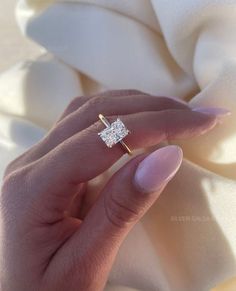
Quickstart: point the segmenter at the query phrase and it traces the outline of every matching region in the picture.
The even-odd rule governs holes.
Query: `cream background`
[[[0,72],[2,72],[17,62],[27,58],[32,58],[40,54],[41,49],[38,45],[26,38],[22,36],[16,22],[15,17],[15,13],[16,0],[2,0],[0,3],[0,64]]]
[[[3,71],[16,62],[20,60],[28,59],[28,60],[33,58],[41,53],[41,49],[36,45],[32,42],[21,36],[16,25],[14,18],[14,13],[13,8],[15,4],[13,0],[6,2],[2,1],[0,5],[1,10],[5,13],[1,13],[0,24],[0,37],[1,41],[0,54],[1,58],[0,63],[0,70]],[[31,135],[31,140],[27,140],[28,136],[15,136],[16,133],[14,133],[14,142],[17,146],[7,158],[9,160],[11,155],[11,157],[15,156],[23,150],[28,147],[38,139],[40,135],[44,134],[44,131],[39,131],[44,128],[47,129],[52,122],[55,118],[56,114],[61,111],[62,107],[66,104],[66,99],[61,100],[58,96],[58,100],[60,100],[62,105],[57,110],[51,117],[46,115],[45,117],[37,116],[37,113],[35,109],[39,106],[42,99],[28,100],[30,105],[28,108],[24,108],[23,103],[19,103],[20,106],[9,106],[12,104],[9,103],[11,99],[4,103],[3,98],[1,101],[1,109],[5,110],[6,112],[15,114],[22,117],[26,116],[28,121],[33,122],[34,125],[18,121],[15,123],[21,126],[17,128],[19,133],[22,128],[22,133],[30,133],[30,129],[32,134],[35,132],[41,132],[34,139]],[[214,104],[223,105],[224,102],[217,101],[217,96],[215,97],[216,99],[210,100],[210,97],[212,97],[212,92],[219,92],[219,89],[222,90],[221,94],[228,89],[230,93],[235,92],[233,84],[230,84],[229,79],[225,80],[223,79],[224,74],[218,78],[214,76],[214,72],[217,72],[217,68],[211,72],[209,72],[209,77],[204,74],[206,65],[202,59],[209,59],[209,55],[203,56],[204,48],[200,46],[197,51],[196,64],[202,64],[202,67],[197,65],[195,73],[198,79],[198,82],[203,89],[213,76],[213,80],[212,87],[208,87],[209,94],[206,92],[198,95],[198,99],[196,97],[193,103],[199,104],[200,103],[207,105],[208,102],[210,105]],[[224,231],[224,235],[230,244],[231,243],[233,246],[233,241],[232,236],[234,233],[235,228],[230,229],[230,225],[226,224],[223,218],[221,222],[222,215],[220,205],[225,202],[220,196],[221,192],[225,189],[225,182],[223,179],[219,179],[213,175],[215,185],[218,187],[218,193],[215,193],[214,196],[209,195],[212,190],[211,185],[207,181],[209,173],[204,173],[206,180],[204,185],[204,191],[209,194],[202,193],[202,196],[207,198],[209,204],[216,217],[218,223]],[[21,92],[22,86],[21,81],[30,78],[29,86],[32,81],[32,72],[35,73],[31,66],[31,63],[27,63],[24,67],[25,71],[21,70],[21,66],[16,67],[14,70],[10,71],[2,76],[1,81],[1,94],[0,99],[5,91],[6,95],[8,92],[9,86],[5,86],[2,84],[7,84],[6,80],[12,80],[15,86],[14,99],[13,97],[14,102],[20,102],[21,98],[24,96],[24,92]],[[44,57],[38,61],[36,67],[40,67],[43,72],[45,68],[48,64],[48,68],[53,68],[58,72],[57,81],[61,78],[67,85],[67,90],[71,90],[68,88],[74,88],[74,90],[68,91],[68,99],[72,97],[74,93],[82,91],[80,86],[75,86],[74,77],[74,72],[69,70],[61,64],[56,61],[47,57],[45,59]],[[221,173],[227,177],[233,172],[229,169],[228,174],[226,168],[219,167],[217,168],[214,162],[219,162],[220,165],[222,161],[229,165],[233,155],[227,156],[227,151],[225,151],[222,160],[217,161],[218,154],[213,152],[213,156],[209,156],[209,160],[207,161],[202,160],[201,163],[202,166],[206,166],[210,171],[213,164],[214,171],[219,174]],[[132,237],[134,240],[137,233],[142,233],[142,226],[138,226],[131,237],[126,243],[126,247],[132,244]],[[212,41],[209,36],[207,29],[205,35],[203,33],[202,39],[203,39],[202,43],[206,46],[206,52],[208,46]],[[184,171],[191,172],[192,169],[194,174],[197,178],[198,169],[191,166],[192,165],[187,163],[185,166],[185,171],[183,168],[182,176]],[[232,69],[232,73],[234,73],[234,67],[230,67],[224,66],[226,69],[226,73],[231,76],[230,70]],[[125,250],[120,256],[120,262],[125,262],[126,258]],[[141,273],[145,271],[142,267],[137,264],[134,269]],[[2,116],[1,121],[0,128],[4,122],[8,125],[9,119]],[[114,281],[119,281],[119,273],[117,272],[113,274]],[[152,277],[151,268],[146,275],[146,277],[149,272],[150,276],[150,282],[155,276],[155,272]],[[192,161],[199,161],[199,156],[191,156]],[[193,154],[188,152],[188,146],[185,149],[185,156]],[[116,270],[120,270],[122,266],[119,266],[119,260],[116,266]],[[209,140],[204,141],[204,140],[201,141],[204,145],[209,144]],[[150,23],[148,25],[153,26],[157,25],[149,19]],[[40,35],[32,35],[36,37],[35,38],[40,40]],[[227,207],[227,202],[230,206],[230,199],[225,203],[225,207]],[[150,212],[148,217],[151,218],[154,213]],[[224,249],[224,245],[223,247],[219,245],[219,251]],[[182,90],[187,91],[185,87],[184,83]],[[227,290],[235,290],[235,287],[230,287],[233,289],[224,289]],[[200,256],[195,252],[196,259]],[[185,69],[188,71],[191,69],[187,66]],[[206,201],[202,200],[203,205],[198,206],[202,207]],[[195,269],[195,275],[200,270]],[[34,78],[35,85],[33,86],[37,86],[37,82]],[[220,32],[215,35],[221,37]],[[37,80],[42,77],[41,75],[37,77],[36,73]],[[208,280],[208,275],[206,272],[206,281]],[[8,131],[6,130],[7,126],[5,126],[4,129],[8,134]],[[65,81],[65,77],[69,77],[67,81]],[[209,174],[209,182],[212,178]],[[134,257],[133,259],[135,263],[135,253],[133,255]],[[43,109],[47,108],[45,103]],[[56,52],[60,57],[60,52]],[[228,86],[225,86],[226,82],[228,82]],[[151,225],[147,225],[150,230]],[[212,266],[214,266],[214,261],[212,261]],[[211,273],[211,266],[209,271],[207,272]],[[181,59],[180,62],[185,63]],[[52,45],[51,50],[53,51],[53,47]],[[70,87],[69,82],[72,82]],[[28,109],[28,112],[23,110]],[[222,262],[217,262],[218,265]],[[12,120],[10,120],[11,124],[12,126]],[[208,265],[204,267],[209,268]],[[204,275],[205,271],[202,270]],[[198,56],[201,59],[197,59]],[[140,249],[143,247],[140,245]],[[122,290],[125,290],[123,286]],[[217,230],[219,235],[220,232]],[[222,30],[223,34],[225,32]],[[212,31],[210,31],[211,36]],[[27,69],[27,64],[29,65]],[[230,90],[230,85],[232,87]],[[199,172],[199,177],[201,176]],[[114,290],[115,287],[111,289]],[[181,179],[181,176],[178,177]],[[211,275],[214,277],[214,274]],[[215,278],[212,280],[215,281]],[[46,99],[42,101],[46,101]],[[187,207],[190,205],[186,205]],[[128,264],[128,260],[126,263]],[[201,264],[201,268],[203,267]],[[116,279],[118,276],[118,280]],[[145,220],[144,225],[145,227]],[[131,270],[132,272],[132,265]],[[223,53],[223,47],[222,50]],[[65,58],[66,61],[66,55]],[[213,59],[214,62],[214,56]],[[151,262],[151,256],[150,259]],[[122,279],[122,273],[121,276]]]

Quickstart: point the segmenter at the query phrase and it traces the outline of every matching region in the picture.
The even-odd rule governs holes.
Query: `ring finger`
[[[9,166],[6,172],[10,172],[29,163],[37,160],[42,157],[58,145],[75,134],[85,129],[95,122],[99,113],[103,113],[105,115],[113,115],[115,111],[116,115],[122,115],[147,111],[159,111],[167,109],[184,109],[191,110],[188,106],[171,98],[155,96],[150,95],[134,90],[115,90],[113,91],[107,91],[94,97],[86,97],[82,96],[74,99],[69,105],[65,111],[65,113],[60,120],[41,141],[28,151],[21,156],[11,164]]]

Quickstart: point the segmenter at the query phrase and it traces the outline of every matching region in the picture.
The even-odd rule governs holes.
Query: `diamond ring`
[[[122,121],[118,118],[113,122],[110,124],[108,120],[101,114],[98,115],[99,118],[106,127],[105,129],[104,129],[100,132],[98,134],[108,147],[111,148],[116,144],[119,142],[129,155],[133,154],[132,153],[130,149],[122,139],[127,136],[130,132],[126,127]]]

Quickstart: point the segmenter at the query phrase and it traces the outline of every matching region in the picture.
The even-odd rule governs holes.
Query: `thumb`
[[[115,173],[104,188],[98,199],[85,218],[79,230],[70,240],[67,250],[73,252],[73,256],[68,256],[74,258],[73,266],[83,266],[83,270],[87,270],[88,281],[95,289],[90,290],[100,290],[105,283],[111,267],[120,245],[130,230],[145,213],[155,201],[167,184],[173,177],[181,165],[183,155],[181,150],[178,146],[170,145],[157,150],[148,155],[144,154],[135,157]],[[82,268],[73,268],[73,273],[77,270]]]

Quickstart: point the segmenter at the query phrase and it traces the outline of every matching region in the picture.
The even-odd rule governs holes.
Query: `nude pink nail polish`
[[[196,107],[198,108],[193,108],[192,111],[196,111],[202,113],[210,115],[213,115],[219,118],[230,115],[231,113],[231,111],[225,108],[215,107]]]
[[[134,177],[134,182],[142,192],[147,193],[154,192],[162,187],[171,180],[171,179],[176,173],[182,163],[183,153],[181,148],[177,146],[173,145],[168,146],[164,147],[157,150],[148,155],[145,159],[141,161],[136,170]]]

